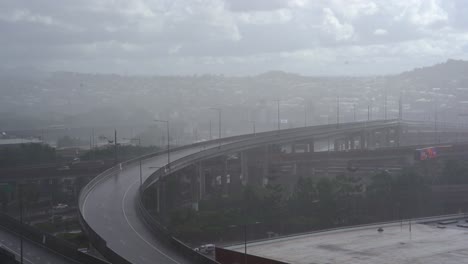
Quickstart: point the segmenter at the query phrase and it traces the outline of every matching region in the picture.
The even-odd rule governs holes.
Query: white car
[[[68,208],[68,205],[66,204],[59,203],[59,204],[53,207],[53,209],[58,210],[62,210]]]
[[[210,254],[214,253],[215,249],[215,245],[213,244],[204,244],[206,245],[202,245],[199,247],[199,251],[204,254]]]

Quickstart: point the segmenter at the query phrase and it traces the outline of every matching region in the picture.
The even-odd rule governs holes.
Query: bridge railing
[[[323,126],[318,126],[313,130],[316,130],[312,135],[310,131],[303,128],[300,130],[295,130],[288,133],[276,134],[278,133],[270,133],[255,138],[255,142],[248,140],[232,142],[222,145],[218,148],[214,147],[191,154],[171,162],[169,165],[170,169],[170,173],[174,172],[187,166],[195,163],[201,160],[217,156],[235,151],[240,151],[260,146],[271,143],[273,141],[277,143],[282,143],[297,140],[303,140],[312,137],[319,138],[336,134],[340,134],[340,132],[331,132],[327,131],[330,125],[325,125]],[[158,179],[167,176],[164,169],[160,168],[147,178],[141,187],[144,190],[153,184]],[[358,132],[362,130],[362,124],[342,124],[351,132]],[[370,129],[378,127],[381,123],[373,122],[368,124],[367,128]]]

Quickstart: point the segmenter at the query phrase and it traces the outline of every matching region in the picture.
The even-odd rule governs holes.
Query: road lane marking
[[[125,219],[127,223],[134,232],[146,243],[151,247],[164,256],[170,260],[177,264],[182,264],[172,258],[168,255],[163,252],[145,239],[141,234],[137,232],[128,219],[125,209],[125,203],[126,197],[130,189],[137,183],[139,183],[139,179],[129,186],[124,195],[122,201],[122,209]]]

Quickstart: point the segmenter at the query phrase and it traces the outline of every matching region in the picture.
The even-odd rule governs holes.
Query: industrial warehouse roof
[[[437,220],[429,224],[412,224],[410,233],[409,222],[380,225],[375,225],[357,228],[349,228],[312,234],[296,236],[248,244],[248,254],[250,254],[294,264],[332,264],[336,263],[371,264],[404,264],[414,263],[437,264],[468,263],[468,228],[457,227],[457,223],[453,223],[444,228],[438,228]],[[244,253],[244,246],[240,245],[226,248]],[[459,224],[465,223],[465,219],[459,219]],[[380,227],[384,228],[383,232],[376,231]]]

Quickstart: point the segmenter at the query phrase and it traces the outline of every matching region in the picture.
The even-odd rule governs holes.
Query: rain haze
[[[0,9],[0,264],[74,263],[93,264],[307,264],[352,264],[465,263],[468,255],[468,89],[468,1],[462,0],[121,0],[42,1],[1,0]]]

